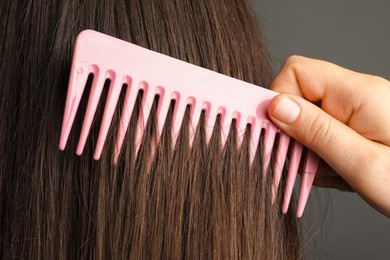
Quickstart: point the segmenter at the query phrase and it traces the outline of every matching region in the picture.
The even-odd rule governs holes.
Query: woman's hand
[[[271,85],[272,90],[282,93],[273,99],[269,107],[269,114],[272,120],[286,133],[319,155],[326,163],[320,166],[315,181],[316,186],[333,187],[342,190],[353,190],[379,211],[390,217],[390,82],[380,77],[357,73],[327,62],[292,55],[285,63]]]

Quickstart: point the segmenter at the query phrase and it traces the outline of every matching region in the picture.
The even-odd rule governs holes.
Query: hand
[[[317,173],[314,185],[356,191],[360,196],[379,211],[390,218],[390,82],[380,77],[357,73],[327,62],[292,55],[285,63],[271,85],[272,90],[282,93],[273,99],[269,107],[269,116],[283,131],[319,155],[324,161]]]

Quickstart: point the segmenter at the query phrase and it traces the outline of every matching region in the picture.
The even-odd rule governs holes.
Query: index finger
[[[331,115],[346,124],[348,118],[352,115],[353,111],[358,109],[361,104],[362,93],[357,93],[356,85],[350,83],[353,77],[357,77],[352,73],[353,72],[328,62],[299,56],[291,56],[286,61],[274,80],[270,87],[274,91],[282,93],[292,94],[303,97],[312,102],[316,102],[321,101],[321,108]],[[340,107],[340,102],[334,102],[335,98],[353,102],[346,107]],[[351,98],[351,92],[355,93],[356,98]]]

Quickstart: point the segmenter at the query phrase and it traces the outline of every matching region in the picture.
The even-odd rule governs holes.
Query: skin
[[[285,132],[319,155],[322,159],[314,184],[323,187],[330,187],[345,191],[354,191],[381,213],[390,217],[390,82],[380,77],[358,73],[338,66],[328,62],[297,56],[289,57],[275,78],[270,88],[275,91],[282,93],[273,99],[269,107],[269,115],[273,122]],[[290,111],[283,111],[283,107],[288,107]]]

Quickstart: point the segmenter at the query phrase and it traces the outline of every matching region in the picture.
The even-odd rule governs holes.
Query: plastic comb
[[[251,142],[250,157],[252,161],[262,131],[264,131],[265,162],[263,167],[268,168],[270,163],[270,156],[274,146],[275,140],[278,140],[273,180],[273,191],[277,190],[285,162],[288,160],[288,172],[282,208],[284,214],[288,208],[295,180],[301,160],[303,164],[302,178],[296,216],[301,217],[305,207],[319,161],[318,157],[310,151],[304,154],[302,145],[297,142],[282,132],[272,123],[267,114],[267,108],[270,101],[278,93],[208,70],[132,44],[92,30],[87,30],[80,33],[77,38],[74,51],[59,146],[62,151],[65,147],[89,75],[93,74],[93,80],[76,153],[82,154],[105,82],[109,78],[110,84],[94,154],[94,159],[99,160],[117,103],[123,86],[127,85],[115,147],[115,159],[119,155],[138,92],[143,91],[142,109],[143,119],[138,120],[136,134],[136,150],[138,148],[155,96],[160,96],[157,109],[159,133],[161,133],[172,100],[176,101],[173,116],[173,137],[177,136],[186,109],[189,104],[191,111],[190,119],[193,126],[197,125],[203,110],[207,127],[207,140],[209,140],[217,115],[221,118],[223,145],[226,140],[232,120],[235,119],[238,129],[238,133],[243,132],[250,124]]]

